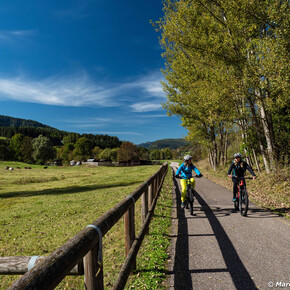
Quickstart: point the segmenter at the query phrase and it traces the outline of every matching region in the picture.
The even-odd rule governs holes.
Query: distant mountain
[[[168,147],[172,149],[176,149],[180,147],[188,145],[188,141],[184,140],[186,139],[178,138],[180,139],[165,139],[159,140],[152,142],[148,142],[137,145],[138,147],[142,147],[150,149],[163,149]]]
[[[29,127],[42,128],[55,129],[51,127],[40,123],[36,121],[23,119],[0,115],[0,127]]]

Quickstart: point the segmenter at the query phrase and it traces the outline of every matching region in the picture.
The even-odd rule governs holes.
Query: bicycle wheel
[[[234,201],[234,206],[237,211],[239,210],[239,199],[237,196],[235,203]]]
[[[188,209],[189,207],[189,201],[188,203],[189,199],[189,188],[187,185],[186,193],[185,208]]]
[[[236,199],[234,203],[234,206],[237,211],[239,211],[239,201],[240,193],[239,190],[236,194]]]
[[[194,192],[192,188],[189,188],[188,194],[189,196],[187,197],[189,197],[188,201],[190,205],[190,212],[192,216],[193,214],[193,208],[194,196]]]
[[[247,214],[249,201],[248,200],[248,195],[246,190],[244,189],[241,193],[240,199],[239,202],[239,207],[240,213],[242,216],[246,216]]]

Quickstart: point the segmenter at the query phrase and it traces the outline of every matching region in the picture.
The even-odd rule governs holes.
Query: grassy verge
[[[25,164],[4,163],[0,162],[1,173],[0,178],[0,256],[48,255],[59,247],[133,191],[160,168],[160,166],[143,166],[118,168],[104,167],[88,167],[84,166],[74,167],[50,167],[46,169],[41,166],[32,166]],[[105,287],[109,289],[114,282],[125,258],[124,223],[122,218],[104,238],[104,259]],[[67,276],[56,289],[83,289],[83,277]],[[0,276],[0,289],[5,289],[20,276]],[[136,204],[137,230],[141,227],[140,222],[141,203],[140,199]],[[14,171],[3,170],[6,165],[15,167]],[[25,166],[33,169],[24,169]]]
[[[289,169],[284,169],[275,174],[266,174],[265,172],[261,172],[259,175],[256,171],[258,178],[255,180],[251,180],[247,181],[247,188],[249,195],[251,201],[257,204],[262,207],[270,210],[290,220],[290,211],[289,207],[290,203],[289,180]],[[232,191],[232,181],[227,176],[227,172],[228,168],[221,168],[216,171],[213,171],[208,164],[206,159],[195,164],[201,171],[204,176],[218,184],[223,186]]]
[[[169,239],[171,225],[172,199],[172,179],[171,170],[169,169],[162,188],[155,210],[153,218],[150,225],[150,232],[145,238],[137,257],[137,268],[133,275],[132,274],[126,286],[126,289],[166,289],[164,282],[166,278],[166,274],[168,255],[168,248],[170,244],[170,237]]]

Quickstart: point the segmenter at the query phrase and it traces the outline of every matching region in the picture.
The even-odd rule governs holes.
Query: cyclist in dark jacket
[[[228,177],[232,178],[233,184],[233,202],[237,201],[236,200],[236,194],[238,190],[238,183],[237,179],[232,176],[243,177],[244,177],[245,171],[248,170],[252,175],[254,180],[255,178],[256,180],[256,176],[252,169],[246,162],[242,160],[242,156],[240,153],[236,153],[235,155],[234,153],[234,161],[232,162],[228,171]]]

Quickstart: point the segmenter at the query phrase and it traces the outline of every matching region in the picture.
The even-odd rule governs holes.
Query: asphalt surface
[[[169,289],[270,289],[284,288],[290,290],[290,222],[268,211],[258,208],[255,204],[249,203],[248,217],[243,217],[234,208],[232,200],[232,192],[203,177],[196,179],[196,185],[195,189],[197,193],[194,205],[194,215],[191,216],[189,210],[180,208],[180,190],[179,180],[173,179],[173,194],[174,200],[172,234],[172,244],[168,270],[169,277],[167,282]],[[249,188],[251,182],[258,182],[258,180],[246,182]],[[176,170],[174,164],[170,164],[175,172]]]

